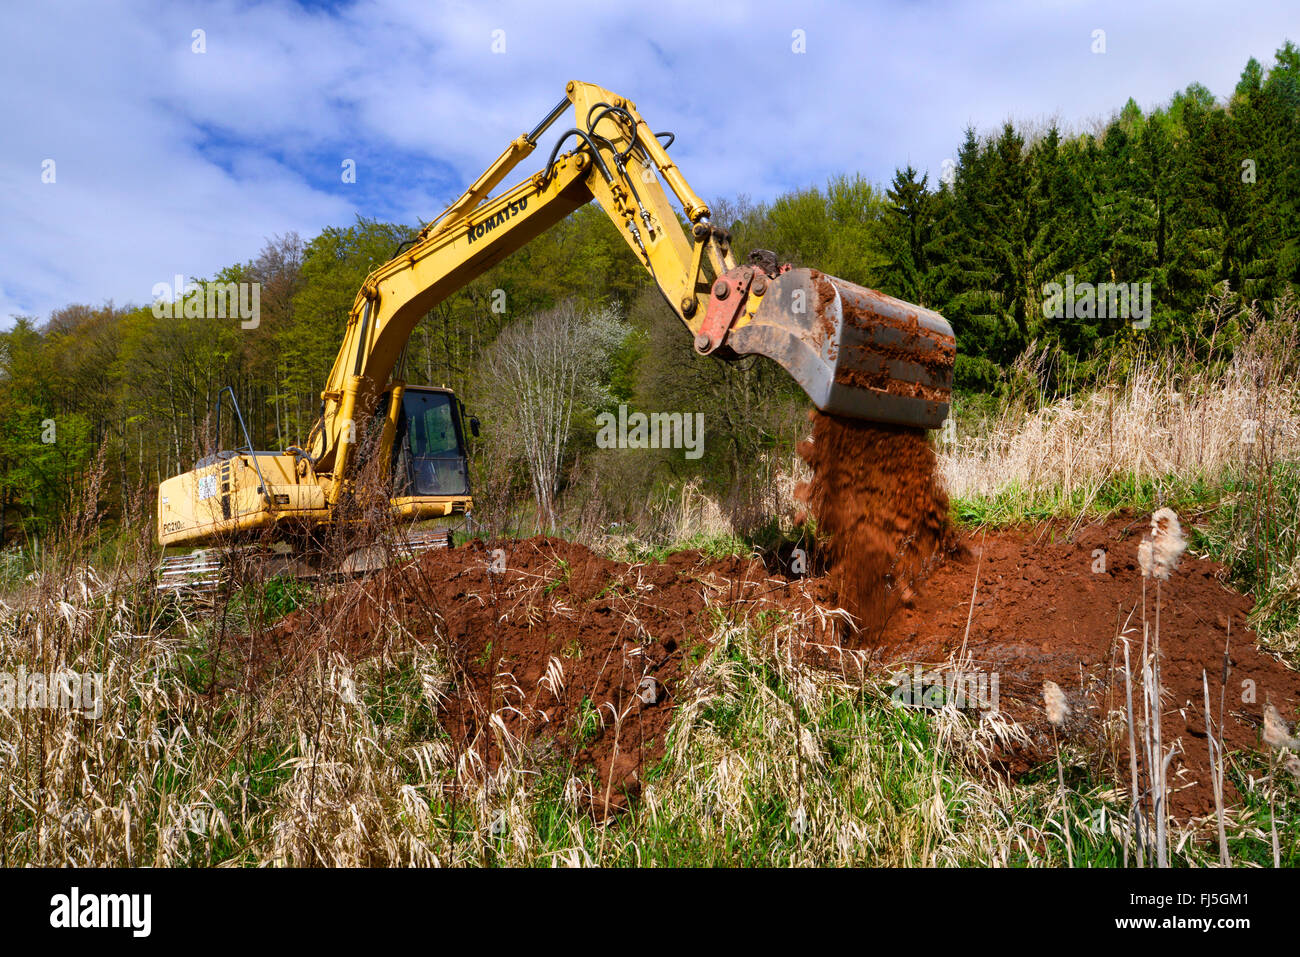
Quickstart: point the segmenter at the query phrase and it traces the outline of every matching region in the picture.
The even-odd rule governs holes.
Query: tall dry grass
[[[1046,383],[1052,360],[1050,353],[1032,350],[1018,362],[1013,378],[1031,385],[1029,401],[1008,402],[992,420],[959,428],[954,441],[938,443],[940,470],[949,493],[955,500],[990,499],[1011,491],[1027,506],[1061,498],[1085,504],[1107,483],[1117,480],[1160,481],[1172,476],[1214,478],[1266,456],[1270,462],[1300,456],[1300,308],[1292,301],[1282,304],[1270,321],[1247,309],[1239,324],[1250,330],[1228,360],[1194,362],[1185,350],[1140,351],[1122,375],[1116,364],[1098,389],[1054,399],[1046,397]]]
[[[459,678],[440,645],[437,614],[411,625],[409,602],[382,614],[391,625],[368,657],[346,653],[342,620],[317,607],[303,618],[310,640],[254,681],[246,681],[238,644],[214,659],[225,617],[253,630],[269,624],[249,605],[187,616],[168,600],[149,604],[149,579],[68,579],[59,591],[34,591],[0,613],[0,672],[58,665],[104,671],[105,711],[98,721],[55,710],[0,712],[0,863],[7,865],[245,866],[926,865],[1048,865],[1115,862],[1129,840],[1122,797],[1113,790],[1061,789],[1054,779],[1012,785],[991,766],[998,749],[1018,739],[1018,729],[998,713],[898,706],[861,654],[843,653],[831,666],[807,644],[824,629],[815,612],[780,616],[716,610],[707,652],[677,695],[667,757],[651,772],[637,811],[600,822],[592,816],[592,781],[556,773],[536,748],[513,738],[486,712],[480,725],[497,729],[500,761],[489,767],[439,722],[439,703]],[[1175,827],[1170,857],[1185,864],[1205,861],[1206,850]],[[504,693],[487,708],[507,708]],[[563,681],[549,671],[538,683]]]

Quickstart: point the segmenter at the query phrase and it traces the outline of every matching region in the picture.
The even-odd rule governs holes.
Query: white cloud
[[[31,4],[6,11],[0,64],[0,325],[13,313],[42,315],[68,302],[145,301],[153,284],[178,272],[197,277],[254,256],[267,236],[293,229],[307,236],[361,213],[411,221],[436,212],[558,100],[568,79],[595,81],[634,99],[653,127],[678,133],[673,155],[701,195],[766,197],[846,170],[887,182],[895,166],[909,162],[936,175],[969,123],[985,130],[1007,119],[1056,115],[1070,125],[1108,114],[1131,96],[1149,108],[1195,80],[1226,96],[1251,54],[1267,64],[1291,23],[1287,4],[1253,3],[1250,16],[1205,0],[1163,9],[1128,2],[1052,3],[824,5],[795,11],[778,4],[667,2],[644,6],[508,3],[487,10],[477,5],[364,0],[328,11],[284,1],[184,5],[159,1],[124,8],[98,3]],[[339,182],[340,162],[348,156],[359,164],[356,187]],[[1106,29],[1107,53],[1090,53],[1092,29]],[[41,184],[41,161],[57,162],[57,184]],[[205,30],[206,54],[190,51],[194,29]],[[493,30],[504,30],[506,54],[492,53]],[[807,53],[791,52],[796,28],[806,35]]]

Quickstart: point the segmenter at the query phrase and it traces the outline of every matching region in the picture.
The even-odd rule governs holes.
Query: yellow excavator
[[[632,102],[591,83],[569,82],[564,97],[531,132],[519,137],[443,214],[422,229],[413,243],[368,275],[350,311],[343,342],[322,394],[321,414],[305,443],[277,452],[255,451],[228,389],[240,447],[222,450],[198,462],[191,471],[162,482],[158,497],[158,538],[162,545],[206,545],[240,536],[308,532],[336,523],[357,481],[359,449],[374,427],[374,460],[391,464],[391,509],[409,521],[468,513],[472,506],[466,463],[466,427],[477,436],[478,426],[451,390],[406,384],[402,377],[403,354],[414,327],[434,306],[593,198],[606,212],[692,337],[697,354],[727,360],[754,354],[768,356],[788,371],[822,412],[920,428],[937,428],[947,416],[955,351],[953,332],[941,315],[807,268],[794,268],[761,249],[737,264],[727,231],[711,223],[709,208],[692,189],[668,153],[673,134],[652,132]],[[491,194],[517,165],[534,151],[542,135],[572,108],[575,121],[557,140],[543,168],[498,196]],[[666,192],[671,190],[685,216],[685,228]]]

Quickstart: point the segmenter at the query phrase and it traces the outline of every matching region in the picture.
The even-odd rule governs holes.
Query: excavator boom
[[[415,325],[437,303],[585,203],[597,200],[694,339],[697,353],[725,358],[761,353],[784,367],[822,411],[915,427],[936,428],[946,416],[955,346],[950,326],[935,313],[811,270],[793,270],[773,260],[737,266],[727,232],[709,223],[710,210],[690,186],[632,102],[592,84],[570,82],[565,97],[532,132],[518,138],[460,198],[422,231],[414,244],[368,277],[354,304],[344,342],[324,393],[325,412],[309,446],[318,467],[334,474],[333,502],[347,484],[350,423],[370,406],[387,381]],[[561,135],[544,169],[493,199],[488,197],[520,161],[532,152],[539,137],[571,106],[578,122]],[[684,231],[667,193],[671,189],[690,226]],[[561,154],[560,147],[572,139],[575,150]]]

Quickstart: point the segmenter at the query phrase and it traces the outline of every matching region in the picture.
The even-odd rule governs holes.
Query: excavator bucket
[[[948,415],[955,355],[955,339],[950,325],[937,313],[811,269],[790,267],[773,277],[744,266],[725,277],[733,286],[720,298],[745,299],[749,306],[730,330],[720,343],[737,355],[758,354],[768,356],[788,371],[822,412],[915,428],[937,429]],[[708,316],[713,317],[721,288],[716,285]],[[699,337],[696,348],[706,345],[706,336]]]

